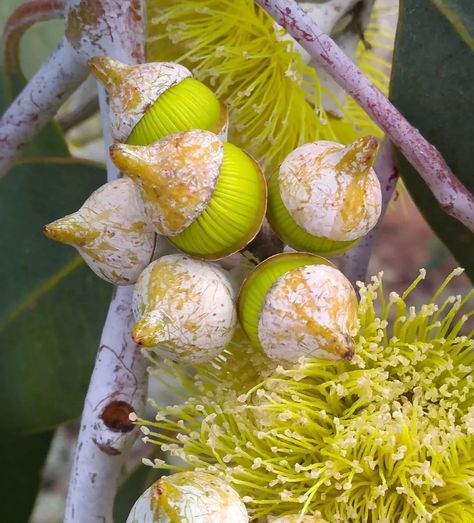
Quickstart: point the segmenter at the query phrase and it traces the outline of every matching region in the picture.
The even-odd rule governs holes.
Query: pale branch
[[[66,7],[66,22],[65,35],[72,46],[85,61],[97,55],[106,54],[126,63],[136,63],[144,60],[144,33],[145,18],[143,6],[143,0],[67,0]]]
[[[99,108],[98,97],[94,95],[84,101],[76,108],[56,118],[58,124],[63,132],[66,132],[77,125],[83,122],[95,114]]]
[[[398,178],[398,171],[393,159],[393,147],[388,138],[384,138],[374,168],[376,172],[381,186],[382,194],[382,211],[377,224],[356,246],[337,259],[338,267],[352,283],[354,285],[359,281],[365,282],[369,263],[373,247],[381,227],[384,216],[395,189]]]
[[[112,161],[108,152],[110,147],[114,143],[110,122],[108,106],[107,97],[104,87],[98,82],[97,83],[98,95],[100,111],[103,129],[104,143],[106,154],[107,180],[110,181],[119,177],[120,177],[120,173],[116,165]]]
[[[64,0],[33,0],[20,5],[11,15],[6,22],[3,34],[3,48],[4,66],[8,72],[15,71],[21,71],[19,56],[20,41],[25,32],[33,25],[40,22],[63,18],[64,14]]]
[[[104,327],[94,369],[86,398],[79,431],[79,436],[71,474],[64,523],[80,523],[98,521],[111,523],[115,495],[118,481],[126,454],[136,437],[137,431],[129,417],[130,412],[141,413],[144,405],[147,379],[145,360],[130,337],[133,320],[130,304],[134,286],[116,288]]]
[[[113,507],[118,479],[128,451],[137,436],[137,430],[128,418],[131,411],[142,416],[147,388],[147,376],[145,360],[136,344],[132,340],[130,334],[133,323],[133,317],[131,309],[133,286],[116,287],[110,306],[83,411],[73,467],[70,479],[64,523],[79,523],[97,521],[108,523],[113,521]],[[128,63],[144,60],[143,4],[136,0],[98,0],[91,4],[89,0],[74,0],[68,4],[68,21],[66,34],[79,55],[85,60],[95,55],[106,54]],[[112,142],[106,95],[103,89],[99,86],[99,102],[102,119],[105,146],[107,151]],[[107,178],[111,180],[119,176],[118,170],[108,161]]]
[[[84,80],[88,74],[87,61],[90,57],[102,54],[110,54],[125,62],[135,62],[143,59],[143,43],[138,44],[138,39],[144,35],[144,17],[141,0],[69,0],[64,7],[59,3],[52,2],[50,11],[46,8],[47,2],[32,2],[29,7],[43,5],[43,10],[38,7],[36,18],[27,11],[20,11],[14,16],[8,34],[11,51],[5,51],[13,66],[17,68],[16,57],[18,41],[22,34],[22,29],[41,19],[56,17],[64,11],[66,24],[65,37],[56,49],[10,106],[0,121],[0,175],[6,172],[20,152],[55,114],[66,99]],[[26,17],[22,25],[20,14]]]
[[[78,86],[84,81],[88,74],[88,70],[85,62],[79,58],[67,41],[63,39],[49,58],[39,69],[6,111],[0,120],[0,174],[4,174],[21,151],[56,113],[59,108]]]
[[[256,3],[263,7],[321,66],[333,79],[351,95],[368,114],[386,133],[407,159],[418,171],[444,211],[460,221],[473,232],[474,230],[474,197],[453,174],[438,150],[423,137],[403,116],[363,73],[344,53],[329,36],[325,34],[293,0],[256,0]]]

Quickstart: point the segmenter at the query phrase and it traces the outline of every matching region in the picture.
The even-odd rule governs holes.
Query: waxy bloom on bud
[[[234,489],[219,478],[206,473],[198,472],[184,472],[161,478],[142,494],[133,507],[126,522],[129,523],[248,523],[248,517],[245,506]]]
[[[44,227],[44,232],[48,238],[74,246],[92,270],[101,278],[115,285],[129,285],[135,283],[142,270],[149,264],[160,243],[159,238],[147,220],[138,188],[131,180],[124,178],[107,183],[92,193],[80,209],[76,212],[52,222]]]
[[[141,274],[135,287],[133,302],[134,315],[137,321],[132,331],[132,338],[139,344],[147,348],[157,348],[159,352],[175,360],[187,362],[198,362],[207,361],[223,351],[231,340],[237,320],[232,283],[227,272],[216,265],[190,258],[181,254],[164,256],[152,263]]]

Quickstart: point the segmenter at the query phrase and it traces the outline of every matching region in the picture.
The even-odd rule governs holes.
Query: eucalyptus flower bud
[[[111,147],[111,158],[123,173],[133,179],[140,186],[147,215],[159,233],[168,236],[171,242],[181,250],[195,257],[214,260],[234,253],[245,247],[258,233],[264,218],[266,207],[266,184],[264,176],[257,163],[243,151],[229,143],[223,142],[213,133],[202,130],[191,130],[176,133],[148,146],[133,146],[125,144],[116,144]]]
[[[295,249],[326,255],[340,254],[350,248],[376,225],[381,211],[381,191],[379,182],[375,172],[372,168],[378,147],[377,139],[368,135],[345,147],[338,143],[327,141],[320,141],[303,145],[289,154],[282,164],[278,173],[271,178],[269,185],[268,219],[272,227],[284,242]]]
[[[104,86],[108,94],[112,132],[116,140],[138,145],[149,144],[177,131],[189,129],[204,129],[220,134],[225,138],[227,127],[227,109],[205,85],[192,78],[191,72],[183,66],[176,63],[164,62],[156,62],[130,65],[124,64],[107,56],[99,56],[91,59],[89,63],[92,72]]]
[[[164,256],[149,265],[140,276],[135,287],[133,302],[133,311],[137,321],[132,331],[132,338],[139,344],[148,348],[157,348],[159,352],[173,359],[186,362],[200,362],[208,360],[219,354],[230,343],[237,321],[237,316],[234,301],[234,291],[228,274],[217,265],[193,259],[181,254]]]
[[[74,246],[92,270],[101,278],[116,285],[127,285],[135,283],[142,270],[149,264],[160,241],[148,221],[144,211],[144,206],[138,189],[130,179],[124,178],[109,182],[93,192],[78,211],[44,226],[44,233],[51,239]]]
[[[247,278],[241,288],[239,299],[239,316],[241,325],[254,346],[261,347],[270,358],[279,361],[296,361],[303,356],[317,356],[330,359],[351,359],[354,353],[353,337],[358,331],[357,309],[358,305],[355,291],[344,275],[325,259],[308,253],[283,253],[271,257],[259,264]]]
[[[127,523],[245,523],[249,521],[245,506],[235,491],[221,479],[203,472],[181,472],[167,477],[163,477],[156,482],[139,497],[128,516]]]

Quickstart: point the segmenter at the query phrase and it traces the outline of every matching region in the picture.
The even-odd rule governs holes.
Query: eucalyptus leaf
[[[42,234],[42,228],[46,223],[78,209],[92,191],[105,181],[104,169],[88,162],[69,159],[28,163],[16,167],[0,183],[0,221],[5,225],[0,240],[0,251],[4,254],[0,260],[0,278],[4,283],[2,301],[0,305],[0,345],[2,349],[2,364],[0,368],[0,397],[8,398],[0,420],[0,431],[27,432],[46,430],[80,414],[112,287],[99,279],[86,267],[74,248],[50,241]]]
[[[40,483],[41,471],[46,459],[53,433],[48,431],[44,433],[24,436],[0,434],[0,462],[2,466],[2,473],[0,481],[0,490],[2,497],[1,520],[6,523],[23,523],[28,522]]]
[[[390,92],[390,96],[395,105],[422,134],[438,148],[455,174],[470,191],[474,193],[474,171],[472,165],[472,138],[474,134],[474,3],[463,0],[401,0],[400,5],[400,16],[397,32]],[[474,280],[474,258],[472,254],[473,234],[459,222],[443,212],[429,190],[416,172],[401,155],[397,153],[397,161],[402,177],[415,202],[435,232],[451,251],[471,279]]]

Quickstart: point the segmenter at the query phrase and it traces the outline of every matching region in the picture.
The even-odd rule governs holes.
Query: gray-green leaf
[[[470,191],[474,193],[474,179],[472,141],[474,128],[474,2],[463,0],[401,0],[400,5],[400,17],[396,40],[391,85],[391,99],[412,124],[419,128],[422,134],[438,148],[455,174]],[[474,281],[474,258],[472,254],[473,236],[467,228],[443,212],[422,180],[399,153],[397,159],[401,174],[413,198],[430,225],[465,269],[470,278]]]

